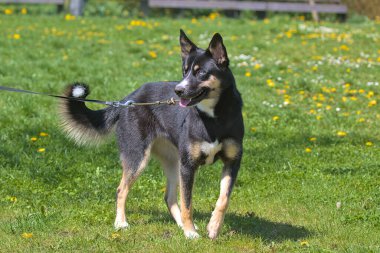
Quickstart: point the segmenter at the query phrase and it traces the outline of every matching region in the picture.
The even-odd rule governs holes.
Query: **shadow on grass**
[[[277,243],[288,240],[295,241],[311,236],[313,233],[306,229],[305,227],[292,225],[287,223],[279,222],[275,222],[262,218],[258,217],[252,213],[248,213],[244,215],[233,213],[227,213],[225,217],[224,227],[230,229],[222,233],[227,234],[239,234],[248,236],[254,238],[261,238],[266,243],[277,242]],[[159,212],[148,212],[151,217],[149,222],[160,222],[169,223],[174,222],[171,217],[167,214]],[[210,213],[195,211],[194,216],[195,222],[201,220],[202,222],[207,224],[210,218]],[[199,229],[203,230],[206,228],[201,228]]]
[[[265,242],[279,242],[287,240],[297,241],[298,240],[309,236],[313,233],[301,226],[296,226],[286,223],[279,222],[275,222],[262,218],[258,217],[253,214],[241,215],[234,213],[227,213],[225,219],[225,224],[231,227],[231,229],[238,233],[254,237],[258,237],[262,238]]]

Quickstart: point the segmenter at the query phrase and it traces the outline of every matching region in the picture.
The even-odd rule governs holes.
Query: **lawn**
[[[160,18],[141,20],[90,17],[75,19],[68,16],[0,15],[0,85],[58,94],[72,81],[87,82],[93,90],[89,98],[117,101],[145,82],[164,80],[181,80],[181,72],[178,39],[180,27],[201,47],[206,47],[213,33],[220,32],[224,38],[233,71],[244,102],[244,116],[246,131],[242,166],[221,235],[216,241],[208,240],[205,228],[218,195],[221,163],[202,168],[197,173],[194,196],[194,218],[202,238],[194,241],[186,239],[169,215],[163,200],[165,180],[157,162],[153,160],[133,188],[127,203],[127,217],[131,227],[125,231],[114,231],[115,193],[121,173],[114,135],[100,147],[78,147],[61,132],[57,99],[0,91],[0,252],[119,252],[380,252],[380,45],[380,24],[373,21],[352,20],[345,24],[329,23],[314,24],[297,17],[280,16],[260,21],[249,19],[225,19],[216,14],[196,19],[176,19]],[[94,109],[102,106],[88,105]]]

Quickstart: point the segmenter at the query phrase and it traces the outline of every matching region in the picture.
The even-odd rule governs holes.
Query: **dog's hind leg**
[[[140,153],[136,152],[126,155],[121,153],[122,169],[122,177],[119,185],[117,189],[116,198],[116,217],[114,225],[115,229],[124,229],[129,226],[126,220],[125,207],[127,196],[133,184],[141,173],[145,167],[149,159],[151,147],[149,146],[146,150]]]
[[[176,222],[178,226],[182,227],[181,215],[177,200],[179,179],[179,162],[178,151],[176,147],[167,140],[161,139],[156,141],[153,147],[152,152],[155,154],[162,164],[167,181],[164,199],[169,211]]]

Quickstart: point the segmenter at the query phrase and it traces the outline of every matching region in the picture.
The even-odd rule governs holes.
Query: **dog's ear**
[[[227,68],[229,63],[229,61],[226,49],[223,43],[223,40],[220,34],[218,33],[216,33],[211,40],[211,41],[207,50],[211,55],[213,58],[217,63],[219,67],[223,68]]]
[[[180,31],[179,43],[180,41],[182,59],[183,61],[190,53],[191,52],[197,49],[197,47],[187,36],[181,28]]]

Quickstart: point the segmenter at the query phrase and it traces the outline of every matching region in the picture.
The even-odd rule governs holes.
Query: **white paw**
[[[184,233],[186,237],[186,238],[191,239],[196,239],[200,237],[200,236],[197,232],[193,231],[185,231]]]
[[[178,227],[183,228],[183,224],[181,223],[176,225],[178,225]],[[194,226],[195,230],[198,230],[198,227],[195,223]]]
[[[217,235],[218,237],[219,232],[219,228],[218,224],[212,223],[210,222],[207,227],[208,233],[209,238],[212,239],[216,239]]]
[[[117,230],[123,229],[127,229],[129,226],[129,224],[125,221],[118,221],[116,220],[114,224],[114,228]]]
[[[218,236],[218,231],[212,230],[211,232],[209,229],[208,234],[209,238],[213,240],[217,238],[216,237]]]

